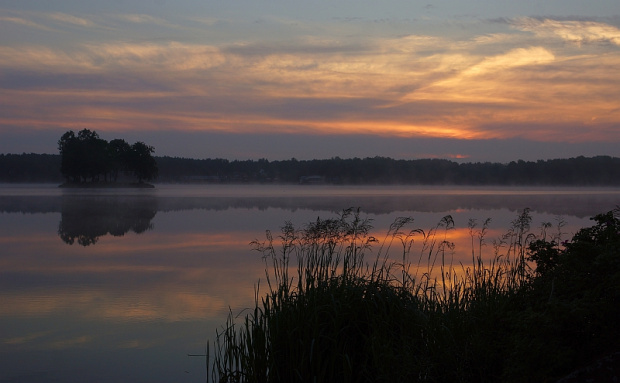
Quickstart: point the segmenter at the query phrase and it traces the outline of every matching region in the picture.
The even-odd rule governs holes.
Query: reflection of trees
[[[120,216],[134,215],[130,219],[133,224],[108,224],[106,230],[96,229],[95,237],[119,232],[124,233],[130,230],[141,232],[149,228],[150,221],[157,211],[178,211],[199,209],[220,211],[230,209],[253,209],[264,210],[274,208],[295,211],[299,209],[332,211],[336,213],[347,207],[361,207],[365,213],[380,214],[390,214],[396,212],[443,212],[460,209],[469,210],[505,209],[516,212],[528,206],[534,214],[541,213],[582,218],[613,209],[620,202],[620,192],[616,189],[601,190],[591,194],[588,189],[576,189],[569,193],[560,189],[550,189],[546,191],[528,193],[526,189],[509,189],[488,190],[484,193],[476,190],[442,189],[430,190],[403,189],[398,193],[384,195],[371,189],[365,194],[352,194],[346,190],[324,188],[324,195],[312,187],[289,186],[285,193],[273,187],[274,194],[264,193],[261,187],[257,187],[257,195],[253,195],[250,187],[245,195],[227,197],[224,189],[223,195],[195,196],[183,193],[184,187],[180,187],[179,196],[103,196],[83,195],[42,196],[17,195],[0,196],[0,213],[38,213],[63,212],[59,234],[66,233],[83,232],[90,223],[86,217],[96,221],[107,215],[110,221],[113,214]],[[145,222],[139,224],[138,217],[144,217]],[[77,221],[78,228],[72,229],[72,225]],[[144,208],[144,214],[135,213]],[[316,195],[307,192],[316,191]]]
[[[107,235],[121,236],[130,231],[141,233],[154,227],[151,222],[157,212],[157,198],[142,196],[138,197],[114,196],[62,196],[61,220],[58,229],[58,233],[62,240],[70,245],[76,242],[84,247],[98,242],[99,237]]]
[[[573,194],[554,193],[553,191],[529,194],[524,192],[503,193],[499,190],[495,195],[492,191],[485,194],[464,191],[461,195],[456,188],[456,193],[445,193],[435,190],[430,190],[426,193],[414,194],[405,192],[393,195],[375,195],[371,192],[366,195],[351,195],[344,193],[329,195],[298,195],[293,191],[288,195],[253,197],[185,197],[181,198],[171,197],[159,197],[158,207],[160,211],[172,211],[198,209],[215,210],[240,209],[255,209],[262,210],[276,208],[294,211],[302,209],[331,211],[337,213],[348,207],[360,207],[365,213],[380,214],[389,214],[397,212],[443,212],[457,210],[475,210],[506,209],[517,212],[527,207],[534,213],[544,213],[563,216],[589,217],[599,212],[609,210],[618,204],[619,193],[611,189],[608,193],[594,194],[582,193],[578,191]],[[300,186],[301,191],[308,189]]]

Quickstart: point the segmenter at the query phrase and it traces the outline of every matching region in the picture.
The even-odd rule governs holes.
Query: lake
[[[265,273],[262,256],[251,248],[250,241],[265,239],[265,230],[276,232],[287,220],[300,227],[318,218],[335,218],[344,208],[361,207],[362,216],[372,219],[373,235],[382,238],[396,217],[412,216],[416,227],[427,231],[448,214],[454,218],[455,228],[447,233],[447,239],[456,244],[452,261],[467,263],[471,256],[468,222],[473,218],[481,225],[485,219],[491,218],[487,239],[488,244],[506,232],[512,222],[525,207],[531,209],[532,221],[531,232],[538,234],[543,222],[566,223],[560,230],[566,240],[579,228],[591,225],[590,216],[610,210],[620,204],[620,189],[594,188],[505,188],[385,186],[219,185],[156,185],[156,189],[60,189],[53,185],[22,185],[0,184],[0,382],[205,382],[205,362],[204,355],[206,343],[224,323],[229,312],[238,313],[253,306],[255,286]]]

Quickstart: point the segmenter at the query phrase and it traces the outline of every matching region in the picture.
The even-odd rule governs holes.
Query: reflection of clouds
[[[92,336],[83,335],[77,337],[65,339],[58,340],[51,342],[46,345],[46,348],[50,349],[54,349],[61,350],[69,348],[84,347],[90,346],[91,342],[92,342],[93,338]]]
[[[19,345],[29,343],[35,341],[44,337],[50,334],[50,331],[45,331],[39,332],[30,333],[24,336],[15,337],[3,339],[2,342],[9,345]]]
[[[521,196],[499,191],[481,190],[462,196],[449,189],[430,189],[425,191],[408,187],[332,187],[300,188],[295,185],[264,186],[173,186],[157,187],[155,229],[139,235],[131,233],[121,237],[105,236],[94,246],[65,246],[54,233],[62,207],[62,196],[0,197],[0,219],[19,226],[13,231],[0,231],[3,255],[0,259],[0,319],[11,325],[10,336],[2,335],[0,345],[11,352],[25,354],[34,351],[107,350],[117,356],[118,352],[135,351],[146,354],[160,348],[185,356],[188,352],[203,353],[205,338],[211,338],[224,322],[230,308],[234,314],[253,306],[256,287],[260,280],[260,296],[266,291],[264,263],[260,253],[250,249],[249,240],[264,240],[266,228],[272,230],[275,237],[285,221],[290,220],[299,228],[319,216],[324,219],[333,218],[345,207],[355,204],[363,205],[362,215],[373,219],[373,234],[382,241],[390,225],[397,216],[413,216],[412,228],[420,228],[428,232],[451,208],[457,226],[445,233],[439,229],[436,239],[455,243],[454,253],[448,251],[445,260],[461,271],[461,264],[471,265],[471,238],[466,227],[468,218],[478,218],[480,225],[489,214],[494,220],[486,236],[485,254],[492,254],[492,241],[503,234],[516,214],[506,209],[506,204],[522,209],[527,200],[549,210],[557,210],[554,201],[572,208],[584,209],[585,202],[575,198],[596,199],[598,195],[526,193]],[[416,236],[409,259],[415,268],[420,258],[423,272],[428,258],[420,236]],[[392,247],[393,259],[402,260],[402,250],[397,240]],[[380,246],[376,243],[364,259],[371,263]],[[617,196],[616,192],[602,195],[604,204]],[[496,206],[499,210],[489,210],[486,206]],[[539,221],[538,213],[533,213],[534,221]],[[19,325],[24,321],[32,324],[28,326]],[[533,222],[531,231],[538,232]]]
[[[73,348],[80,348],[91,347],[95,337],[90,335],[79,335],[75,336],[71,334],[60,334],[53,331],[46,331],[42,332],[37,332],[29,333],[23,336],[3,339],[0,339],[0,344],[2,344],[17,348],[24,348],[44,350],[63,350]]]
[[[101,307],[94,307],[86,316],[90,318],[103,318],[114,321],[157,321],[171,322],[219,317],[228,310],[229,305],[239,305],[239,297],[245,297],[246,291],[235,291],[238,295],[236,300],[232,296],[224,297],[213,297],[206,294],[179,292],[163,292],[157,295],[137,296],[114,300],[114,304],[107,304]],[[225,300],[232,297],[232,301]]]
[[[148,242],[114,243],[110,243],[105,250],[120,254],[135,253],[135,252],[146,253],[153,251],[165,250],[174,253],[180,253],[208,248],[212,251],[219,250],[229,250],[233,249],[238,250],[246,249],[249,240],[245,240],[251,237],[252,233],[237,232],[213,233],[178,233],[172,234],[160,233],[154,238],[150,238]],[[99,252],[104,254],[104,249]]]
[[[38,247],[26,246],[32,238],[21,237],[25,245],[9,251],[2,261],[4,294],[0,297],[3,303],[0,312],[1,317],[29,317],[36,318],[68,315],[79,321],[145,322],[150,321],[173,322],[222,318],[226,315],[229,307],[248,307],[252,302],[254,285],[264,274],[263,263],[259,255],[252,252],[248,244],[258,234],[229,231],[208,233],[148,233],[138,236],[128,236],[104,240],[92,247],[60,247],[42,237],[37,239]],[[40,246],[47,248],[44,253]]]
[[[150,321],[173,322],[224,317],[229,307],[246,307],[252,302],[253,292],[252,282],[242,287],[226,283],[226,279],[218,278],[216,274],[227,273],[230,277],[231,271],[213,270],[199,272],[204,279],[188,286],[186,275],[178,275],[178,279],[155,285],[149,282],[150,272],[133,273],[130,278],[141,287],[123,291],[124,286],[117,281],[100,286],[98,290],[89,290],[87,286],[83,286],[80,291],[72,291],[49,284],[44,291],[27,291],[1,295],[3,302],[0,312],[0,317],[24,317],[37,318],[61,315],[68,315],[77,320],[99,320],[125,322],[139,322]],[[204,288],[205,281],[217,279],[219,286],[214,286],[215,295],[199,291]],[[31,272],[51,278],[55,275],[54,270],[29,270]],[[251,281],[256,282],[261,275],[256,269]],[[20,341],[14,338],[13,342]]]
[[[36,318],[67,315],[76,320],[100,320],[116,322],[139,322],[150,321],[173,322],[225,317],[229,307],[245,307],[251,305],[253,294],[253,285],[262,275],[262,268],[251,273],[249,282],[240,286],[235,284],[240,278],[235,272],[224,268],[220,269],[214,264],[211,270],[190,270],[174,275],[165,275],[166,281],[157,283],[150,282],[153,274],[148,271],[123,274],[133,280],[128,286],[117,280],[107,281],[103,278],[92,277],[101,284],[96,290],[91,290],[94,284],[84,284],[79,291],[73,291],[62,287],[62,282],[50,281],[59,277],[71,278],[71,274],[56,274],[56,270],[28,270],[41,277],[45,276],[49,281],[44,291],[30,290],[1,295],[3,304],[0,310],[0,317],[17,317]],[[74,269],[84,277],[90,275]],[[219,277],[225,273],[225,278]]]

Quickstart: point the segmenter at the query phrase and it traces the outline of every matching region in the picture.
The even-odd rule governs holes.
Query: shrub
[[[261,252],[266,262],[267,293],[263,296],[256,288],[256,306],[239,324],[233,313],[215,340],[213,359],[208,361],[208,379],[224,382],[472,382],[547,381],[558,378],[599,355],[614,351],[620,339],[615,324],[619,317],[620,277],[620,223],[617,210],[594,217],[597,225],[579,230],[572,240],[560,246],[558,237],[548,241],[544,233],[537,237],[530,232],[531,217],[527,208],[515,219],[507,234],[493,244],[494,254],[485,262],[482,252],[488,220],[479,228],[473,220],[469,225],[472,242],[472,265],[456,267],[448,260],[454,246],[446,236],[455,224],[449,215],[428,231],[412,228],[413,218],[397,218],[381,242],[371,235],[371,221],[360,218],[359,211],[348,209],[337,218],[313,221],[300,230],[287,222],[276,240],[269,231],[265,242],[253,241],[254,248]],[[379,248],[369,263],[364,257],[373,254],[372,246]],[[419,249],[417,262],[411,261],[415,249]]]

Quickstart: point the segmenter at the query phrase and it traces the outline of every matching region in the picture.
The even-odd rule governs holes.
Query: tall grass
[[[453,264],[454,244],[448,240],[455,221],[448,215],[427,231],[415,227],[412,218],[397,218],[381,240],[371,235],[371,222],[361,217],[359,210],[347,209],[337,218],[316,220],[299,229],[287,221],[277,238],[267,231],[266,240],[253,242],[254,248],[262,254],[266,265],[265,286],[256,286],[255,308],[236,316],[231,312],[226,324],[217,335],[208,362],[208,380],[224,382],[470,382],[500,381],[510,359],[506,336],[512,326],[511,319],[518,315],[521,292],[532,272],[527,263],[526,246],[534,237],[530,230],[531,217],[526,209],[513,222],[507,234],[492,243],[493,254],[486,260],[488,220],[480,225],[475,221],[468,222],[471,241],[471,264]]]

